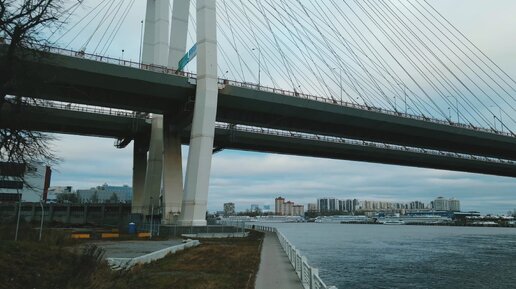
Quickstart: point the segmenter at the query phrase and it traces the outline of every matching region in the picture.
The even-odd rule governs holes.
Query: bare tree
[[[22,109],[23,102],[22,95],[7,95],[11,88],[16,86],[17,78],[17,70],[23,69],[16,65],[25,57],[38,54],[35,49],[47,43],[43,32],[56,29],[62,25],[58,18],[63,14],[63,0],[0,0],[0,55],[2,62],[0,69],[0,113],[7,102],[11,103],[17,112]],[[1,126],[0,122],[0,161],[18,163],[29,167],[36,162],[43,162],[47,164],[53,164],[57,161],[50,144],[54,137],[45,133]]]

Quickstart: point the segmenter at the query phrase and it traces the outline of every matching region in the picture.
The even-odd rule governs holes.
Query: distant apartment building
[[[449,209],[449,201],[446,199],[442,197],[439,197],[433,201],[433,208],[434,210],[443,211],[448,211]]]
[[[77,190],[77,195],[80,201],[84,203],[128,203],[132,201],[132,188],[126,185],[122,186],[111,186],[106,183],[101,186],[84,190]]]
[[[235,204],[231,202],[229,203],[224,203],[223,207],[224,211],[224,216],[232,216],[236,214],[235,211]]]
[[[296,205],[294,202],[290,201],[286,201],[285,203],[285,199],[281,197],[279,197],[275,199],[275,213],[276,215],[289,216],[299,216],[304,215],[304,205]]]
[[[304,216],[304,205],[294,205],[293,208],[293,214],[291,215],[296,216]]]
[[[439,197],[433,201],[432,204],[432,208],[437,211],[450,211],[459,212],[460,210],[460,201],[452,198],[450,199],[446,199],[442,197]]]
[[[338,211],[339,209],[339,204],[337,199],[335,198],[321,198],[317,199],[317,208],[318,212],[324,213],[325,212],[331,212]]]
[[[34,163],[30,165],[8,162],[0,162],[0,202],[18,202],[20,199],[25,202],[33,202],[46,201],[51,179],[51,168],[41,163]]]
[[[285,201],[285,199],[281,197],[277,197],[275,200],[275,215],[282,215],[283,211],[283,205]]]
[[[419,201],[413,201],[408,204],[408,209],[413,210],[418,210],[425,209],[425,204]]]
[[[282,208],[282,215],[285,216],[289,216],[293,215],[293,210],[294,202],[288,201],[286,202],[285,202]]]
[[[460,201],[452,198],[452,199],[449,200],[449,211],[458,212],[460,212]]]
[[[315,203],[309,203],[307,206],[307,211],[311,213],[317,212],[317,204]]]

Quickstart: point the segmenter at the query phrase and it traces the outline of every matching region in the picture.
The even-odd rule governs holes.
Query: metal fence
[[[249,224],[246,224],[246,228],[250,229],[253,228],[256,230],[268,232],[272,232],[276,234],[282,247],[290,261],[303,286],[306,289],[338,289],[334,286],[327,286],[322,280],[319,275],[319,270],[309,265],[306,257],[302,255],[300,251],[293,246],[290,242],[280,231],[273,227],[258,225]]]

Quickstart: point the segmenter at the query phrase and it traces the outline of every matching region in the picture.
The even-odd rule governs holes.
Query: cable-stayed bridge
[[[102,48],[104,36],[116,32],[119,26],[108,27],[91,53],[44,46],[36,48],[47,53],[43,57],[29,53],[16,65],[18,84],[8,93],[27,97],[128,110],[135,113],[115,116],[104,113],[84,112],[63,109],[32,107],[31,116],[46,111],[68,125],[59,126],[55,121],[24,123],[26,128],[95,135],[118,137],[120,147],[135,139],[134,206],[150,203],[148,198],[158,200],[163,175],[164,190],[162,198],[164,219],[171,223],[178,216],[182,224],[203,224],[212,151],[229,148],[355,160],[513,176],[516,171],[516,138],[514,134],[514,80],[470,42],[425,1],[394,3],[390,1],[346,1],[341,5],[332,0],[309,4],[304,1],[247,1],[199,1],[194,5],[187,1],[148,0],[141,62],[106,57]],[[188,26],[197,27],[197,73],[183,72],[177,65],[187,50]],[[183,192],[180,143],[190,144],[186,184]],[[101,3],[91,11],[106,16],[114,4]],[[100,21],[82,48],[87,47],[108,18],[99,17]],[[407,12],[423,14],[426,20],[417,25]],[[231,80],[223,65],[224,61],[239,81]],[[446,36],[416,33],[424,28]],[[153,113],[152,118],[141,119],[142,113]],[[131,1],[117,9],[130,10]],[[330,11],[339,15],[331,22]],[[253,64],[242,57],[248,53]],[[191,9],[197,9],[195,20],[192,14]],[[431,30],[430,23],[440,28]]]

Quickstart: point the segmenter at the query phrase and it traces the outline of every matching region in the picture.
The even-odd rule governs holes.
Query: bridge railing
[[[22,99],[22,105],[33,106],[62,110],[66,110],[80,112],[99,114],[131,118],[143,119],[147,119],[148,115],[145,113],[126,110],[116,109],[87,105],[73,103],[54,101],[43,101],[27,98]]]
[[[475,126],[472,124],[467,124],[456,122],[449,120],[443,120],[427,116],[404,113],[398,111],[358,104],[335,99],[298,92],[275,88],[247,82],[242,82],[225,79],[219,79],[219,84],[228,85],[285,95],[317,101],[367,111],[371,111],[411,119],[435,123],[449,126],[507,136],[516,137],[516,133],[511,131],[507,132],[497,130],[494,128],[484,128]],[[190,72],[179,71],[176,69],[158,65],[150,64],[145,64],[119,58],[115,58],[86,53],[83,51],[76,51],[62,48],[47,46],[41,46],[37,49],[53,53],[113,64],[151,71],[160,73],[171,74],[196,79],[197,75]]]
[[[267,226],[251,224],[252,223],[246,223],[245,227],[248,229],[254,229],[259,231],[275,233],[279,241],[281,246],[288,258],[302,284],[305,289],[338,289],[334,286],[327,286],[319,276],[319,270],[309,265],[307,258],[294,246],[290,242],[277,228]]]
[[[216,122],[216,128],[228,130],[256,133],[266,135],[272,135],[284,137],[310,140],[315,141],[321,141],[368,147],[425,154],[427,154],[473,160],[495,163],[500,163],[516,165],[516,161],[464,154],[442,151],[411,147],[389,144],[365,141],[337,137],[297,132],[274,129],[224,123]],[[82,112],[89,113],[93,113],[137,119],[146,119],[149,117],[146,113],[93,106],[55,101],[41,101],[28,98],[22,100],[24,105]]]
[[[450,157],[454,158],[481,161],[493,163],[500,163],[516,165],[515,161],[464,154],[442,151],[428,149],[416,148],[404,146],[373,142],[349,139],[331,136],[318,135],[312,134],[288,131],[273,129],[240,125],[235,125],[224,123],[217,123],[216,128],[231,130],[255,133],[266,135],[272,135],[284,137],[310,140],[317,141],[321,141],[354,145],[365,147],[372,147],[391,150],[411,152],[416,153]]]

